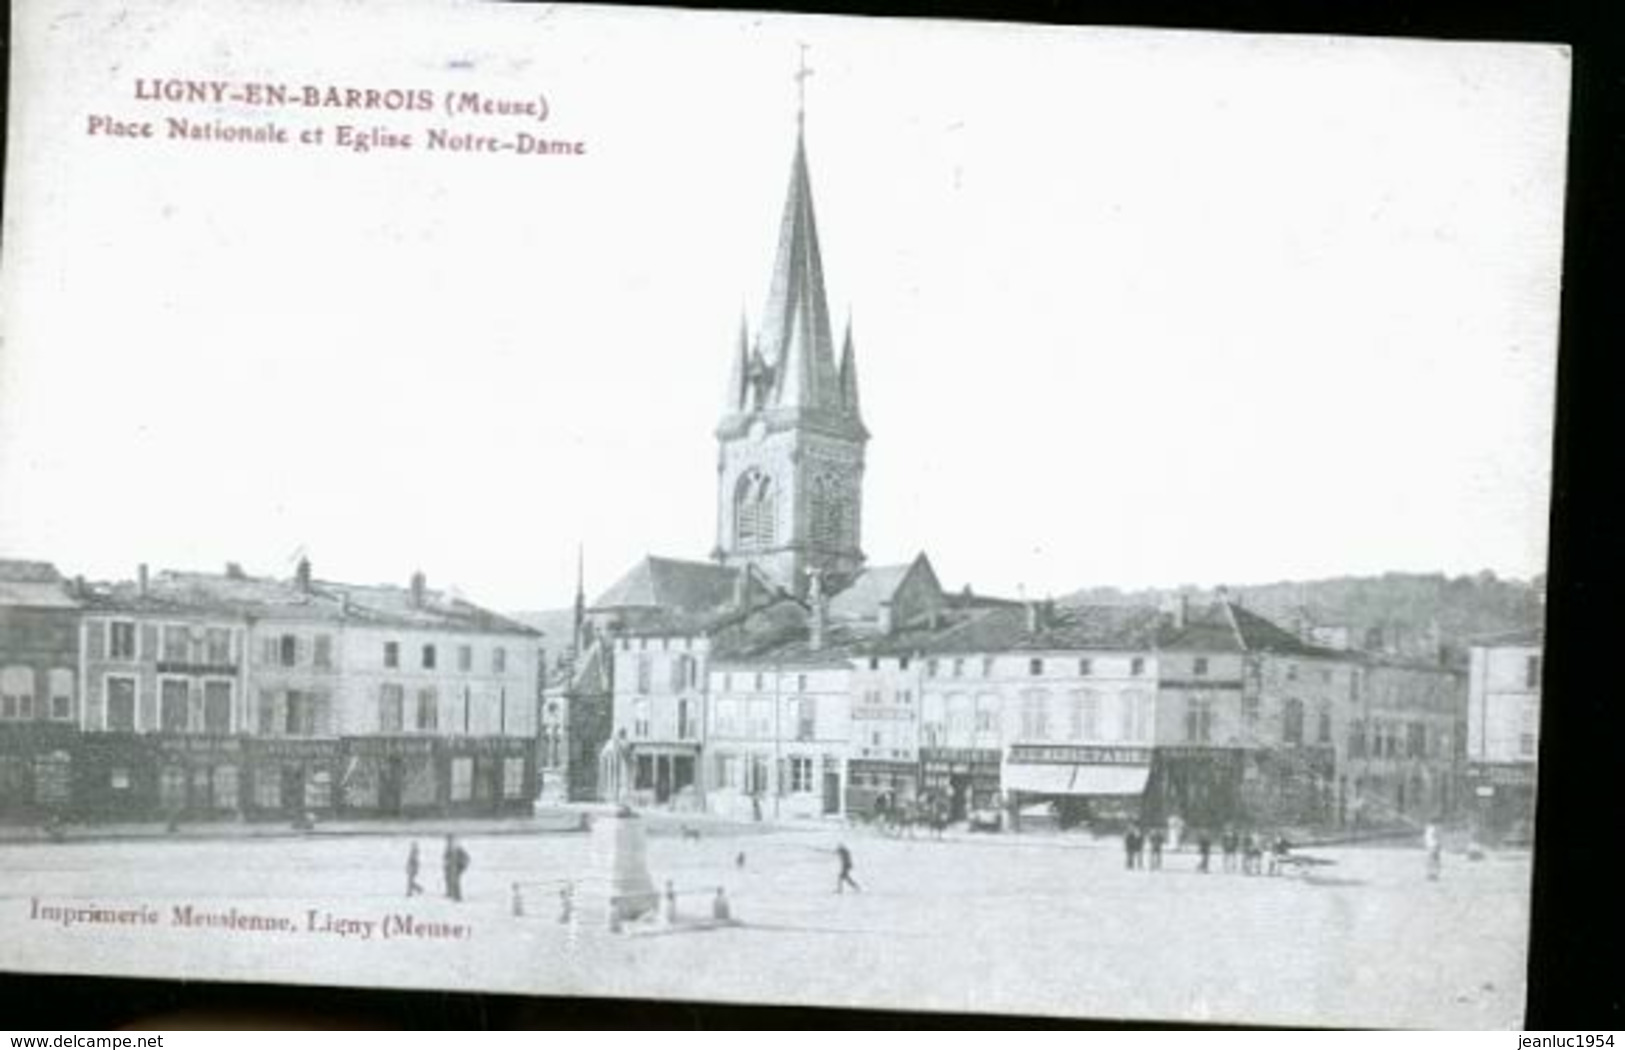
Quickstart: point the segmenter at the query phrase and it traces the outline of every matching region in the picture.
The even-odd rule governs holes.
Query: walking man
[[[1208,828],[1204,827],[1198,830],[1198,843],[1199,861],[1198,870],[1204,874],[1209,872],[1209,866],[1212,847],[1212,834]]]
[[[1226,825],[1221,836],[1221,846],[1223,857],[1223,870],[1227,873],[1235,873],[1238,847],[1238,835],[1233,825]]]
[[[1431,881],[1439,880],[1442,863],[1442,852],[1440,839],[1436,825],[1429,823],[1426,827],[1424,833],[1424,845],[1427,855],[1427,878]]]
[[[1160,870],[1162,866],[1162,857],[1165,838],[1165,833],[1162,826],[1159,824],[1154,826],[1150,834],[1150,845],[1151,849],[1150,866],[1151,870]]]
[[[422,893],[423,889],[418,880],[421,865],[419,845],[415,840],[410,847],[406,863],[407,887],[407,896],[412,897]]]
[[[446,897],[457,902],[462,900],[462,878],[470,862],[469,854],[456,840],[454,836],[447,834],[443,857],[443,873]]]
[[[843,843],[838,843],[835,851],[839,862],[839,871],[836,888],[836,893],[843,893],[845,886],[849,885],[856,891],[861,892],[861,888],[852,877],[853,863],[851,853]]]

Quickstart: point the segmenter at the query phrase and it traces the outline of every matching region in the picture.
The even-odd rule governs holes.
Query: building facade
[[[0,559],[0,819],[47,819],[64,811],[70,803],[73,768],[72,745],[77,714],[79,667],[79,609],[71,586],[50,563]]]
[[[1469,649],[1465,788],[1471,792],[1473,812],[1478,831],[1486,839],[1530,840],[1535,810],[1540,731],[1543,664],[1543,636],[1537,630],[1482,640]]]

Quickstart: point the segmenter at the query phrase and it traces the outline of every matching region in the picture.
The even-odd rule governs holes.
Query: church
[[[578,647],[594,681],[576,692],[608,698],[610,736],[599,753],[596,787],[601,799],[757,820],[911,815],[1019,827],[1035,813],[1065,825],[1174,820],[1212,829],[1231,823],[1305,826],[1442,816],[1458,795],[1450,742],[1462,738],[1456,703],[1432,699],[1460,692],[1443,667],[1379,668],[1370,654],[1329,649],[1261,618],[1222,592],[1206,607],[1072,606],[946,590],[923,552],[904,562],[871,565],[862,544],[865,457],[870,436],[861,409],[854,334],[849,324],[837,342],[825,288],[804,123],[800,115],[765,303],[755,332],[743,324],[728,358],[717,440],[715,544],[707,560],[645,556],[589,607],[578,594]],[[1383,692],[1416,743],[1392,771],[1365,760],[1372,682],[1391,680]]]

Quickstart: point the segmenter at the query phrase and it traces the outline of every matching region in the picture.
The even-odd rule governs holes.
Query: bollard
[[[512,915],[516,917],[523,917],[525,913],[524,908],[520,884],[514,883],[512,887],[511,903]]]

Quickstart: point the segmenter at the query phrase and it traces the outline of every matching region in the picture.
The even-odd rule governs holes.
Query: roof
[[[39,561],[0,559],[0,606],[45,609],[73,609],[78,605],[59,573],[51,563]]]
[[[1541,647],[1544,643],[1544,628],[1537,627],[1495,633],[1473,637],[1468,640],[1470,646],[1476,648],[1519,647]]]
[[[592,605],[594,611],[643,608],[672,610],[692,613],[718,610],[732,603],[739,570],[712,562],[690,561],[648,556],[641,560]]]
[[[350,623],[411,628],[509,634],[537,637],[539,632],[530,627],[460,598],[424,587],[420,602],[411,589],[392,585],[356,585],[319,581],[313,585],[317,591],[348,603],[343,618]]]
[[[1347,655],[1338,651],[1307,643],[1291,632],[1231,601],[1221,599],[1205,606],[1192,608],[1185,614],[1183,623],[1166,618],[1157,638],[1161,649],[1206,652],[1265,653],[1311,657],[1327,657],[1347,659]]]
[[[915,563],[911,562],[901,564],[865,567],[850,583],[830,600],[829,611],[832,617],[838,619],[872,618],[877,615],[880,604],[893,598]]]

